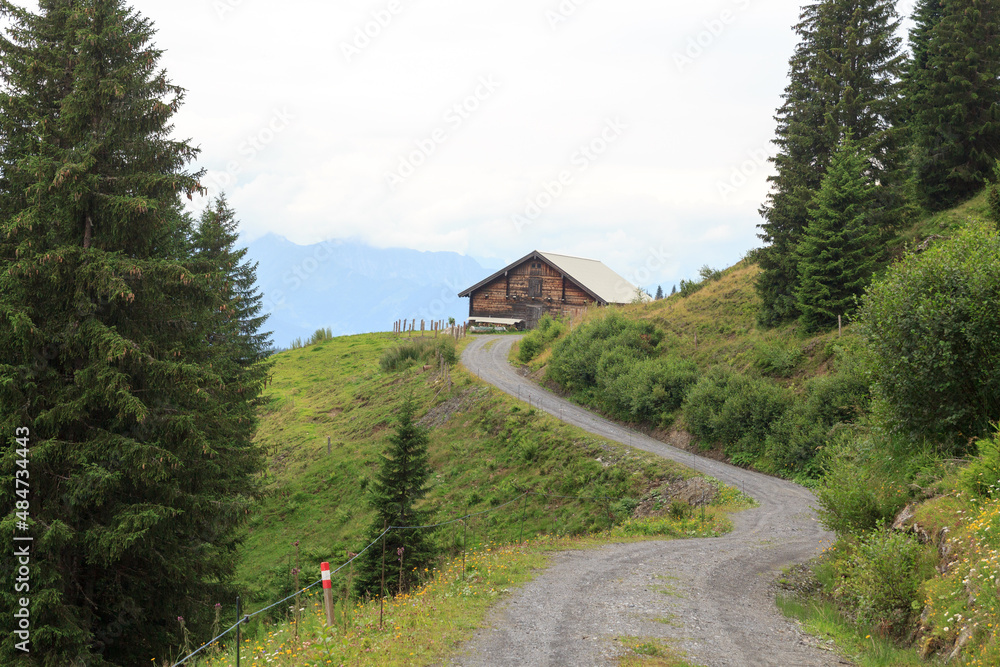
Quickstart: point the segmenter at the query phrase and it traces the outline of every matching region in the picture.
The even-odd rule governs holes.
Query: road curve
[[[699,457],[604,419],[545,390],[519,375],[506,361],[514,336],[484,336],[471,342],[462,355],[463,364],[482,379],[546,412],[598,435],[668,458],[742,489],[760,503],[760,507],[733,515],[734,531],[724,537],[628,544],[556,554],[550,567],[492,612],[489,628],[478,632],[451,664],[465,666],[492,665],[610,665],[621,652],[616,637],[665,637],[686,653],[689,662],[709,666],[823,667],[849,664],[801,632],[775,609],[771,584],[780,567],[810,559],[834,538],[818,524],[812,507],[816,498],[806,489],[793,483]]]

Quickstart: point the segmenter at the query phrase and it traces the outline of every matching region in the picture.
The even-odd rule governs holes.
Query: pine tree
[[[770,327],[797,315],[796,288],[799,274],[795,250],[809,219],[809,207],[818,190],[829,161],[843,137],[851,132],[860,148],[872,158],[871,180],[882,184],[879,226],[893,228],[901,205],[902,149],[900,132],[892,123],[898,115],[898,80],[904,61],[899,52],[901,42],[894,34],[899,22],[892,0],[827,0],[804,7],[796,30],[801,40],[790,61],[790,79],[777,114],[775,175],[771,177],[772,191],[760,212],[764,219],[759,236],[767,244],[759,256],[760,273],[756,288],[763,301],[758,320]]]
[[[677,294],[677,287],[675,284],[672,288],[671,292],[671,296]]]
[[[425,429],[413,421],[415,406],[411,396],[401,407],[395,433],[390,438],[387,450],[380,458],[380,465],[370,496],[370,503],[375,514],[364,544],[377,540],[387,526],[403,527],[425,525],[429,514],[416,506],[429,490],[426,485],[431,473],[428,450],[429,437]],[[408,530],[392,529],[383,537],[386,557],[385,578],[386,594],[391,595],[401,589],[405,591],[416,581],[412,571],[420,571],[431,562],[434,555],[428,531],[413,529]],[[382,560],[383,546],[380,542],[360,556],[355,589],[358,595],[376,597],[381,594]],[[403,580],[400,582],[399,552],[402,548]]]
[[[262,381],[248,355],[234,361],[233,350],[254,348],[253,314],[246,310],[244,345],[220,342],[234,335],[220,314],[239,307],[220,287],[229,271],[193,251],[191,222],[182,213],[180,195],[198,192],[200,174],[185,169],[198,152],[188,142],[171,140],[171,120],[184,94],[156,67],[161,53],[152,43],[153,24],[117,0],[42,0],[38,15],[0,0],[0,13],[10,24],[0,39],[0,383],[0,430],[6,443],[17,427],[30,428],[31,654],[16,652],[10,613],[0,621],[0,663],[34,665],[136,665],[171,654],[180,643],[179,615],[194,632],[208,632],[214,603],[229,598],[239,527],[259,490],[264,453],[249,440]],[[14,609],[14,562],[9,548],[0,555],[3,609]],[[12,535],[15,523],[13,486],[0,490],[0,524]],[[2,451],[0,471],[12,480],[16,466],[12,450]]]
[[[271,365],[263,363],[271,347],[270,332],[261,331],[269,316],[263,313],[263,297],[256,284],[256,270],[259,263],[246,261],[247,248],[238,247],[238,223],[225,195],[221,195],[203,212],[194,235],[195,257],[205,263],[208,270],[221,269],[219,291],[228,304],[223,311],[223,321],[234,327],[227,339],[238,346],[234,358],[242,369],[254,369],[257,375],[263,379]]]
[[[908,122],[912,122],[915,112],[912,104],[914,100],[922,97],[925,82],[924,75],[928,68],[930,57],[930,40],[931,32],[944,16],[944,0],[917,0],[912,19],[914,26],[909,33],[909,38],[911,57],[905,68],[904,79],[904,88],[906,99],[906,117]]]
[[[913,170],[919,196],[926,207],[933,209],[948,208],[981,189],[991,174],[994,162],[1000,155],[1000,0],[945,0],[942,15],[929,29],[926,50],[926,67],[915,72],[912,97],[914,148]]]
[[[655,300],[662,300],[664,297],[664,293],[662,287],[663,286],[658,285],[655,295]]]
[[[796,252],[800,274],[797,295],[801,321],[808,332],[836,324],[839,315],[847,316],[854,312],[856,298],[862,294],[881,259],[883,245],[875,222],[878,203],[876,188],[870,181],[870,160],[859,153],[853,141],[847,138],[834,156],[810,211],[810,223],[803,234]]]

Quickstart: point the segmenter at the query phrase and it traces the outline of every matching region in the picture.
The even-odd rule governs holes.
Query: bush
[[[740,454],[756,457],[764,454],[764,444],[773,424],[790,408],[793,399],[790,392],[767,380],[741,374],[723,367],[717,367],[708,372],[689,392],[684,405],[684,415],[690,431],[701,440],[708,443],[721,443],[727,455],[732,456]],[[740,460],[747,461],[745,456]]]
[[[688,392],[698,382],[699,374],[696,364],[688,360],[669,356],[629,362],[622,365],[617,375],[605,384],[603,395],[608,406],[614,406],[620,416],[637,420],[664,423],[670,420],[674,412],[680,408]]]
[[[693,281],[681,280],[679,293],[683,297],[687,297],[705,287],[708,283],[719,280],[723,275],[723,271],[714,269],[705,264],[699,271],[700,281]]]
[[[991,420],[1000,415],[1000,375],[995,371],[1000,365],[1000,303],[1000,234],[983,222],[965,228],[952,240],[941,242],[922,254],[909,256],[890,270],[886,278],[874,284],[864,299],[859,318],[859,329],[865,343],[865,361],[881,411],[890,421],[918,437],[927,437],[950,443],[955,450],[963,450],[973,438],[987,435]]]
[[[973,460],[960,474],[960,483],[963,488],[981,498],[995,498],[1000,497],[1000,446],[1000,431],[993,438],[980,440],[977,444],[979,456]]]
[[[764,468],[770,472],[810,479],[818,478],[822,471],[815,459],[829,441],[833,428],[839,424],[852,423],[866,412],[868,400],[868,388],[862,377],[849,368],[837,374],[812,378],[806,383],[804,400],[796,403],[778,420],[773,424],[766,441]]]
[[[449,366],[454,364],[457,360],[457,353],[454,340],[449,337],[443,337],[437,339],[421,338],[408,341],[399,346],[388,349],[381,355],[379,362],[382,371],[388,373],[403,370],[420,361],[436,364],[440,357]]]
[[[545,313],[539,321],[537,327],[528,334],[520,341],[518,357],[521,362],[526,364],[533,360],[545,347],[564,333],[566,329],[565,325],[561,322],[552,318],[550,314]]]
[[[629,320],[612,311],[604,318],[583,324],[555,344],[546,377],[568,390],[576,392],[587,392],[598,384],[597,369],[599,361],[604,353],[617,347],[624,348],[636,359],[649,357],[663,338],[663,332],[650,322]]]
[[[786,345],[779,342],[763,344],[755,350],[756,356],[755,365],[763,374],[779,377],[789,377],[806,357],[798,345]]]
[[[907,629],[916,609],[920,607],[918,594],[921,584],[930,575],[931,563],[927,550],[910,534],[880,528],[843,547],[845,552],[835,563],[835,569],[842,579],[835,594],[849,608],[853,609],[859,622],[900,636]]]
[[[910,499],[910,484],[919,475],[936,464],[937,459],[932,446],[916,443],[900,433],[890,434],[879,428],[859,428],[838,435],[824,452],[821,458],[825,474],[816,492],[820,507],[817,511],[824,526],[842,535],[857,535],[891,522]]]

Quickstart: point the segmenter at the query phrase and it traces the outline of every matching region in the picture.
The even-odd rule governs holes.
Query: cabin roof
[[[597,260],[583,258],[547,252],[534,251],[460,293],[458,297],[468,297],[473,292],[500,277],[513,268],[532,259],[542,259],[561,272],[570,280],[601,304],[619,304],[632,302],[637,288],[624,278]]]

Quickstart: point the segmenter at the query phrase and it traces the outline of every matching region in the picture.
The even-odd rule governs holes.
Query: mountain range
[[[303,246],[272,233],[248,243],[247,259],[257,262],[257,281],[263,296],[263,309],[271,315],[264,328],[273,332],[272,339],[275,348],[287,348],[296,338],[307,339],[318,329],[331,329],[334,336],[391,330],[394,322],[399,319],[431,320],[446,320],[451,316],[463,322],[468,314],[469,302],[456,294],[492,273],[472,258],[453,252],[427,252],[398,248],[379,249],[356,241],[334,240]]]

